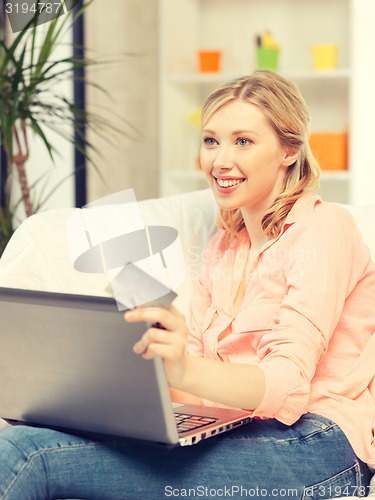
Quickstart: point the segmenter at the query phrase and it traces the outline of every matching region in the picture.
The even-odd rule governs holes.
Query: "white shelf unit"
[[[375,186],[375,152],[367,156],[374,172],[369,174],[362,164],[364,141],[359,128],[372,126],[372,121],[363,124],[362,115],[369,120],[375,111],[375,98],[365,82],[375,82],[375,72],[363,57],[357,59],[357,52],[365,42],[368,55],[375,42],[373,29],[363,33],[363,24],[375,11],[372,0],[299,0],[213,0],[159,0],[160,18],[160,195],[164,196],[207,187],[206,180],[197,166],[200,142],[198,129],[188,120],[191,113],[201,106],[206,96],[221,84],[241,75],[250,73],[256,69],[254,36],[268,28],[281,45],[279,72],[296,83],[307,102],[311,115],[311,130],[321,132],[349,130],[349,168],[345,171],[323,171],[320,191],[325,200],[347,203],[370,203],[375,201],[375,188],[369,189],[369,181]],[[333,43],[339,46],[337,70],[320,72],[312,70],[311,46],[320,43]],[[219,73],[202,74],[197,71],[197,49],[222,49],[222,67]]]

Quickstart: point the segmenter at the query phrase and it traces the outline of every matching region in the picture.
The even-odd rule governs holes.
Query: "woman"
[[[236,79],[210,95],[202,111],[202,136],[201,165],[220,209],[219,225],[222,229],[210,240],[192,302],[192,328],[189,333],[183,316],[172,306],[168,309],[140,307],[125,315],[125,320],[158,322],[166,329],[150,328],[133,349],[147,360],[158,354],[163,357],[168,381],[171,386],[204,399],[206,403],[246,408],[256,417],[250,424],[192,447],[166,451],[112,442],[94,441],[49,430],[20,427],[7,430],[0,435],[0,491],[3,499],[87,498],[94,499],[152,499],[181,496],[199,496],[328,498],[338,496],[367,496],[370,470],[366,463],[375,463],[373,440],[374,403],[371,395],[375,349],[375,266],[349,213],[337,205],[325,203],[310,190],[318,184],[319,168],[311,154],[307,140],[308,114],[302,97],[291,83],[269,71],[258,71],[253,76]]]

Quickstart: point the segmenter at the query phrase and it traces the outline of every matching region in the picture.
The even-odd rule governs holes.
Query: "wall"
[[[350,197],[351,203],[359,205],[373,204],[375,200],[375,151],[373,146],[374,140],[374,126],[375,104],[374,92],[375,84],[375,69],[373,53],[375,38],[373,24],[375,17],[375,2],[371,0],[352,0],[352,9],[351,13],[353,29],[352,36],[352,53],[353,81],[351,91],[351,123],[352,145],[350,152],[352,181]]]
[[[158,83],[157,0],[110,0],[95,0],[87,10],[85,21],[87,56],[104,62],[89,73],[89,78],[106,89],[112,98],[106,98],[99,92],[92,88],[87,89],[88,109],[106,118],[130,136],[126,136],[119,133],[106,134],[106,138],[99,138],[89,134],[101,154],[95,157],[103,179],[98,174],[93,167],[88,168],[88,202],[123,189],[134,188],[138,200],[158,196],[158,107]],[[124,124],[122,120],[127,120],[131,125]]]

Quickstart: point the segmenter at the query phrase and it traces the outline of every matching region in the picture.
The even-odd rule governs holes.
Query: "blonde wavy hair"
[[[259,70],[252,75],[238,78],[226,84],[209,95],[203,107],[201,117],[201,128],[205,125],[215,112],[225,104],[234,100],[241,100],[258,106],[262,111],[278,137],[281,145],[285,147],[290,151],[300,151],[297,160],[286,169],[284,188],[282,192],[268,209],[262,220],[262,229],[269,237],[274,238],[280,234],[283,222],[296,201],[305,191],[312,191],[317,189],[319,185],[320,168],[318,163],[312,154],[308,142],[310,117],[305,102],[296,86],[286,79],[274,72],[266,70]],[[229,236],[238,236],[245,226],[240,210],[228,211],[220,210],[217,225],[227,231]]]

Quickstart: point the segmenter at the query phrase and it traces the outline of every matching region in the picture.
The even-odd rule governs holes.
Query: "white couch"
[[[73,268],[68,248],[66,233],[66,221],[68,216],[77,209],[61,209],[38,214],[26,219],[16,231],[0,260],[0,286],[25,288],[50,291],[79,293],[97,295],[107,295],[108,277],[104,274],[86,274],[77,271]],[[188,317],[190,295],[193,281],[197,278],[203,252],[211,235],[217,230],[215,224],[217,207],[210,189],[165,198],[140,201],[139,206],[145,225],[168,225],[178,229],[185,255],[187,276],[183,284],[177,289],[178,296],[174,304]],[[365,240],[375,258],[375,205],[359,207],[347,206],[357,221]]]

